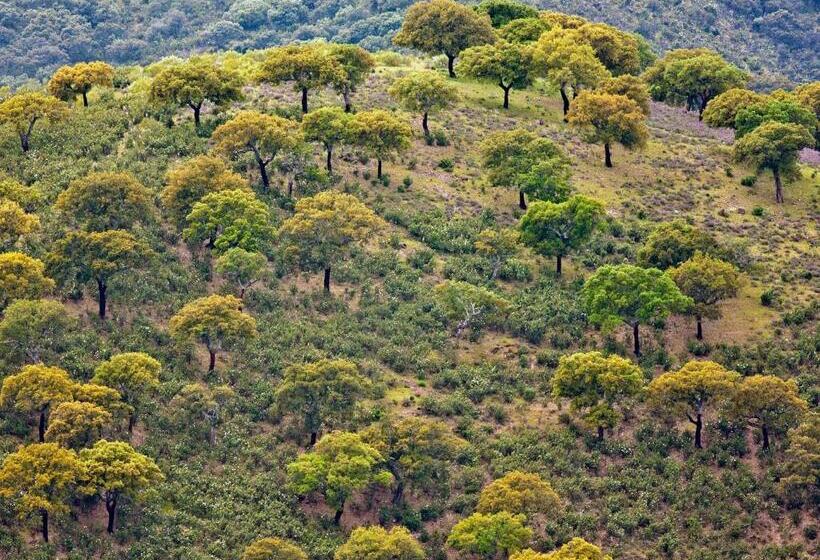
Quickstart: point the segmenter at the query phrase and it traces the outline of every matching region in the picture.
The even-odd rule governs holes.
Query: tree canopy
[[[629,149],[641,148],[647,143],[648,131],[645,121],[646,115],[639,104],[625,95],[617,95],[595,92],[582,92],[575,100],[567,116],[568,123],[580,129],[586,141],[605,145],[605,167],[612,167],[611,148],[612,143],[619,143]]]
[[[77,95],[82,96],[84,106],[88,107],[88,92],[94,87],[112,87],[115,70],[111,65],[101,61],[82,62],[69,66],[63,66],[59,68],[48,82],[47,89],[52,95],[64,101],[74,101]]]
[[[395,80],[389,89],[389,94],[400,103],[405,110],[422,114],[422,129],[426,136],[430,134],[428,123],[429,113],[448,108],[456,101],[456,91],[438,72],[426,71],[419,71],[410,73]]]
[[[359,527],[352,531],[348,540],[337,549],[334,555],[334,560],[421,560],[425,558],[424,550],[418,542],[406,528],[397,526],[387,530],[379,526]]]
[[[471,47],[462,52],[458,64],[458,72],[465,76],[487,81],[498,85],[504,92],[503,109],[509,109],[509,93],[512,88],[523,89],[529,86],[535,80],[532,50],[529,46],[511,43],[504,41],[497,41],[493,44]]]

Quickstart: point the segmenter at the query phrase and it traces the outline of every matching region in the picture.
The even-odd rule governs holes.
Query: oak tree
[[[425,135],[430,135],[428,121],[430,113],[450,107],[455,101],[457,96],[455,88],[449,84],[439,73],[431,71],[420,71],[410,73],[395,80],[391,85],[388,91],[391,96],[399,102],[404,109],[410,112],[422,114],[422,128]]]
[[[499,86],[503,92],[503,109],[509,109],[509,95],[511,88],[524,89],[532,84],[535,77],[532,48],[526,45],[515,44],[504,41],[496,41],[496,43],[468,48],[462,52],[458,65],[458,72],[465,76],[490,82]]]
[[[709,101],[703,113],[702,118],[703,122],[711,127],[734,128],[737,112],[742,109],[749,106],[754,105],[765,100],[766,96],[753,91],[742,88],[732,88],[716,96]]]
[[[111,65],[101,61],[92,62],[81,62],[71,66],[62,66],[54,74],[47,84],[48,91],[54,96],[64,101],[74,101],[77,95],[81,95],[85,108],[89,105],[87,93],[94,87],[113,87],[114,69]]]
[[[634,101],[645,115],[649,116],[650,112],[650,104],[651,98],[647,84],[640,77],[628,74],[624,74],[616,77],[604,79],[598,85],[596,90],[605,93],[624,96]]]
[[[344,102],[344,111],[349,114],[352,110],[351,95],[364,81],[375,66],[375,59],[370,53],[359,45],[345,44],[330,44],[328,50],[330,57],[336,61],[343,71],[335,76],[335,80],[332,85],[337,92],[342,95]]]
[[[480,231],[474,244],[476,253],[488,259],[491,264],[491,269],[490,280],[495,280],[502,268],[509,260],[517,254],[520,246],[520,233],[516,230],[511,228],[509,229],[487,229]]]
[[[143,352],[128,352],[115,355],[95,368],[91,382],[100,385],[108,386],[117,390],[121,396],[122,400],[131,410],[128,425],[128,432],[131,433],[147,398],[153,390],[159,386],[159,374],[163,368],[158,360]]]
[[[529,542],[533,535],[533,531],[525,525],[526,518],[523,514],[514,515],[506,511],[491,514],[475,513],[453,526],[447,539],[447,545],[461,552],[475,555],[488,560],[496,558],[505,558],[521,549]]]
[[[659,224],[648,236],[637,254],[638,261],[641,266],[658,268],[663,270],[677,266],[693,257],[698,252],[708,255],[715,256],[721,252],[717,241],[710,233],[689,224],[682,220],[674,220]]]
[[[483,327],[488,326],[492,327],[502,325],[511,304],[507,299],[486,288],[456,280],[448,280],[435,286],[433,293],[434,300],[446,319],[455,326],[454,336],[458,339],[465,330],[470,329],[475,337],[479,335]]]
[[[308,112],[308,94],[310,90],[319,87],[337,84],[343,84],[349,77],[339,60],[320,44],[295,44],[274,48],[268,51],[259,68],[258,79],[263,82],[278,84],[284,82],[292,82],[295,90],[301,92],[301,105],[303,114]]]
[[[13,302],[3,311],[3,317],[0,321],[0,354],[7,363],[18,365],[41,363],[54,363],[60,351],[64,349],[66,336],[75,326],[75,321],[69,314],[65,306],[56,301],[41,299],[35,300],[21,299]]]
[[[358,146],[368,155],[377,160],[377,178],[382,178],[382,162],[403,152],[409,148],[412,135],[412,128],[403,119],[388,111],[380,109],[373,109],[355,114],[350,121],[350,128],[353,141]]]
[[[111,426],[113,418],[111,413],[104,408],[93,403],[78,401],[61,402],[50,414],[48,428],[45,433],[45,441],[54,442],[62,446],[70,448],[82,448],[102,437],[103,430]]]
[[[574,102],[567,116],[568,123],[580,129],[585,141],[604,145],[606,167],[612,167],[611,148],[612,143],[619,143],[629,149],[641,148],[647,143],[648,129],[646,125],[646,115],[638,104],[627,96],[595,92],[582,92]]]
[[[347,541],[338,548],[334,555],[334,560],[425,560],[424,550],[419,543],[405,527],[397,526],[387,530],[379,526],[370,526],[368,527],[358,527],[352,531]]]
[[[333,171],[333,154],[335,147],[351,140],[351,116],[338,107],[322,107],[303,116],[302,127],[305,139],[308,141],[321,143],[326,151],[326,169],[330,175]]]
[[[799,396],[797,384],[794,380],[785,380],[772,375],[752,375],[742,379],[733,394],[730,407],[733,416],[747,422],[752,426],[760,430],[763,450],[768,450],[770,446],[770,434],[775,433],[782,434],[799,423],[802,417],[808,410],[808,403]]]
[[[239,299],[243,300],[247,290],[263,279],[267,270],[268,260],[264,254],[256,252],[250,252],[240,247],[235,247],[228,250],[215,261],[215,270],[223,275],[231,282],[239,287]]]
[[[207,439],[209,444],[213,446],[216,441],[216,431],[220,423],[224,421],[232,403],[235,399],[236,393],[227,385],[211,387],[203,383],[194,383],[183,386],[170,402],[175,409],[184,412],[180,416],[185,425],[189,426],[191,422],[198,424],[204,422],[207,429]]]
[[[256,540],[247,546],[243,553],[242,560],[308,560],[307,554],[300,548],[291,542],[284,539],[273,537],[269,537]]]
[[[138,223],[147,223],[155,213],[153,194],[130,173],[116,172],[92,172],[82,178],[72,181],[67,188],[58,196],[54,207],[61,212],[67,222],[72,223],[87,231],[128,230]]]
[[[20,412],[35,416],[39,419],[38,426],[38,437],[40,442],[44,441],[47,419],[49,412],[62,402],[74,400],[73,390],[75,384],[67,372],[59,368],[39,364],[24,366],[18,373],[8,376],[3,380],[0,392],[0,405],[13,408]]]
[[[31,137],[35,124],[39,121],[60,121],[68,115],[68,108],[63,102],[52,96],[37,92],[31,92],[23,91],[7,97],[0,102],[0,125],[7,125],[14,129],[20,140],[22,151],[25,153],[29,151],[31,146]]]
[[[17,202],[8,199],[0,198],[0,250],[7,250],[15,246],[21,238],[39,230],[40,228],[40,221],[37,215],[28,213]]]
[[[494,28],[502,28],[510,22],[526,18],[537,18],[539,13],[535,8],[516,0],[483,0],[475,7],[476,11],[488,15]]]
[[[45,264],[40,260],[19,252],[0,253],[0,311],[16,299],[32,299],[37,298],[54,289],[55,285],[54,281],[45,275]]]
[[[561,504],[560,498],[550,484],[537,474],[518,471],[512,471],[493,481],[482,489],[476,509],[479,513],[490,514],[505,512],[530,516],[541,514],[549,514],[560,508]]]
[[[256,251],[266,248],[274,232],[271,222],[270,210],[266,204],[257,198],[252,191],[238,189],[236,190],[223,190],[207,194],[194,204],[191,211],[186,218],[187,226],[182,233],[184,239],[190,243],[207,243],[207,247],[223,252],[238,247],[248,251]]]

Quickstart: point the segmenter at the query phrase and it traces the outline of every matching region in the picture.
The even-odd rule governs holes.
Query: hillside
[[[330,73],[339,45],[216,53],[186,60],[192,41],[186,24],[176,40],[156,42],[139,57],[174,56],[154,64],[96,68],[102,77],[88,91],[58,102],[59,88],[0,94],[0,230],[0,560],[809,560],[820,556],[818,472],[820,384],[820,154],[805,142],[783,157],[783,203],[775,202],[774,172],[735,158],[744,136],[731,129],[708,127],[695,111],[649,99],[648,86],[635,76],[649,115],[631,97],[583,88],[566,119],[556,85],[541,76],[511,90],[508,110],[495,79],[470,79],[464,63],[450,79],[443,58],[378,51],[354,88],[347,90],[353,111],[344,114],[339,75],[306,89],[270,78],[297,57]],[[640,125],[610,142],[612,167],[605,166],[605,148],[578,124],[580,107],[594,95],[614,97]],[[176,2],[118,2],[132,17],[117,33],[137,38],[155,21],[212,21],[210,12]],[[732,287],[702,307],[682,294],[681,268],[707,258]],[[786,112],[762,119],[745,137],[775,126],[815,140],[816,132],[793,122],[808,113],[796,91],[760,99]],[[422,114],[399,102],[396,83],[415,76],[447,99],[429,113],[429,133],[423,133]],[[527,236],[527,221],[572,205],[587,213],[558,224],[569,241],[560,249]],[[370,4],[343,17],[389,21],[369,45],[379,49],[401,22],[403,5]],[[168,94],[175,84],[211,79],[209,99],[200,104]],[[607,271],[642,280],[630,289],[588,296]],[[103,24],[102,4],[76,1],[65,8]],[[16,127],[16,100],[38,106],[43,115]],[[642,301],[608,323],[600,308],[630,298]],[[505,164],[493,168],[486,151],[503,132],[518,135],[495,143]],[[528,168],[520,187],[499,185],[514,168]],[[542,150],[532,162],[516,150],[528,141]],[[805,61],[790,59],[797,75],[813,75]],[[610,7],[612,22],[634,17]],[[292,36],[260,37],[257,47]],[[633,349],[638,323],[643,347]]]
[[[411,0],[364,1],[317,0],[307,3],[294,0],[170,0],[146,2],[128,1],[87,2],[80,0],[8,0],[0,5],[0,83],[19,83],[27,77],[44,80],[61,64],[100,59],[119,64],[147,63],[172,54],[183,56],[198,51],[257,49],[294,41],[321,38],[329,41],[358,43],[372,51],[388,47]],[[820,39],[817,4],[811,0],[711,0],[707,2],[662,0],[643,0],[626,2],[527,0],[537,8],[562,10],[643,34],[658,52],[707,44],[737,64],[756,73],[762,88],[780,87],[783,83],[813,81],[820,76],[816,46]]]

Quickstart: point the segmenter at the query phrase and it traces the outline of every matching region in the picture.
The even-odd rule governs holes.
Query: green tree
[[[429,136],[430,132],[428,124],[429,113],[450,107],[456,100],[457,96],[455,88],[449,84],[439,73],[431,71],[412,72],[396,79],[391,85],[388,91],[391,96],[400,103],[405,110],[416,113],[422,113],[422,128],[425,135]]]
[[[716,304],[722,300],[734,297],[737,293],[741,285],[741,279],[739,271],[730,263],[704,255],[697,252],[692,258],[667,272],[680,289],[683,294],[691,298],[694,302],[693,310],[695,315],[697,327],[696,336],[698,340],[703,340],[702,317],[713,318],[719,318],[721,314]]]
[[[597,428],[599,440],[603,440],[605,428],[613,428],[619,416],[615,409],[616,404],[623,404],[624,400],[636,395],[643,387],[644,377],[640,368],[628,360],[616,355],[605,356],[599,352],[587,352],[562,356],[551,380],[552,394],[554,398],[569,398],[573,409],[585,411],[584,419],[590,425]]]
[[[620,265],[606,265],[599,268],[586,281],[581,291],[582,304],[591,323],[610,329],[622,322],[632,327],[634,355],[641,356],[639,332],[640,324],[661,321],[672,313],[685,311],[691,306],[692,300],[682,294],[673,281],[661,271],[653,268],[646,269],[626,264]]]
[[[280,228],[279,233],[282,238],[286,258],[295,259],[303,270],[324,270],[324,292],[330,293],[330,278],[332,266],[348,257],[353,247],[366,241],[381,228],[382,222],[376,214],[352,195],[329,191],[325,191],[313,196],[300,199],[297,203],[294,215],[286,220]]]
[[[301,92],[301,105],[303,113],[308,113],[308,96],[309,90],[324,86],[345,83],[349,76],[337,57],[331,55],[323,45],[318,44],[296,44],[273,48],[266,55],[260,66],[258,77],[260,81],[275,84],[286,82],[293,82],[295,90]]]
[[[531,85],[535,77],[534,70],[532,48],[528,46],[500,41],[491,44],[472,47],[462,52],[458,66],[459,73],[465,76],[497,84],[504,91],[503,106],[504,110],[509,108],[509,93],[512,88],[523,89]]]
[[[640,77],[627,74],[602,80],[595,90],[605,93],[624,96],[635,102],[646,116],[650,116],[650,103],[651,99],[647,84]]]
[[[202,383],[194,383],[183,386],[171,402],[175,410],[183,411],[182,419],[187,427],[191,421],[200,422],[204,421],[207,427],[207,438],[209,443],[212,447],[216,441],[216,429],[225,418],[226,414],[235,398],[236,394],[229,386],[223,385],[212,388]]]
[[[68,113],[67,105],[54,97],[38,92],[21,92],[7,97],[0,102],[0,125],[6,125],[13,129],[20,138],[21,148],[24,153],[28,152],[31,146],[31,135],[37,121],[61,121]]]
[[[448,60],[448,71],[451,78],[456,77],[454,66],[455,58],[464,50],[470,47],[491,43],[496,39],[490,18],[454,0],[425,0],[413,4],[407,11],[400,30],[393,39],[394,45],[413,48],[431,55],[444,54]]]
[[[298,495],[304,495],[319,491],[323,495],[327,504],[335,510],[334,523],[338,525],[343,514],[346,501],[352,494],[369,486],[376,485],[387,486],[393,481],[390,473],[379,466],[383,463],[383,458],[375,448],[363,442],[360,436],[354,433],[336,431],[323,436],[311,451],[303,454],[286,466],[290,486]]]
[[[642,148],[646,144],[648,133],[645,114],[637,103],[625,95],[616,95],[594,92],[582,92],[575,100],[567,116],[567,122],[580,129],[586,142],[604,144],[606,167],[612,167],[611,152],[611,144],[618,143],[629,149]]]
[[[190,243],[201,243],[207,240],[207,247],[223,252],[236,247],[249,251],[257,251],[266,247],[274,232],[271,222],[270,210],[266,204],[257,198],[253,192],[241,189],[235,190],[223,190],[207,194],[194,204],[186,219],[188,225],[183,231],[183,238]]]
[[[550,30],[550,26],[542,18],[535,17],[512,20],[498,30],[498,34],[501,39],[511,43],[524,44],[531,44],[536,42],[540,38],[542,34]]]
[[[77,401],[61,402],[50,415],[48,428],[45,433],[45,441],[54,442],[62,446],[70,448],[83,447],[102,437],[103,430],[111,425],[113,417],[109,411],[93,403]]]
[[[500,326],[503,322],[510,307],[509,301],[486,288],[455,280],[448,280],[435,286],[433,293],[434,299],[443,314],[450,322],[455,324],[455,337],[459,338],[465,330],[471,329],[476,337],[485,325],[490,326]]]
[[[501,28],[513,21],[528,18],[537,18],[539,13],[535,8],[516,0],[482,0],[475,8],[477,12],[488,15],[494,28]]]
[[[155,76],[151,85],[150,95],[153,100],[178,106],[188,106],[193,112],[195,126],[199,129],[201,109],[206,100],[220,107],[242,98],[243,77],[237,72],[226,68],[209,58],[194,57],[184,62],[171,65],[163,69]]]
[[[709,101],[718,95],[733,88],[743,88],[750,77],[746,73],[724,60],[720,55],[708,49],[699,49],[682,49],[672,50],[645,71],[643,76],[650,88],[650,92],[655,100],[678,105],[684,105],[689,109],[698,110],[700,120]]]
[[[772,432],[781,434],[798,424],[802,417],[808,410],[808,403],[799,396],[797,384],[793,379],[787,381],[772,375],[752,375],[742,379],[732,396],[730,408],[733,416],[748,422],[751,426],[760,429],[763,449],[768,450],[770,446],[770,436]]]
[[[350,128],[351,124],[351,116],[338,107],[322,107],[303,116],[302,127],[305,139],[309,141],[321,143],[326,151],[326,169],[330,175],[333,171],[332,163],[334,148],[350,140],[351,134]]]
[[[47,260],[48,268],[54,272],[54,276],[64,283],[74,281],[83,284],[93,280],[97,285],[99,315],[103,320],[106,316],[108,289],[111,278],[122,273],[143,267],[154,254],[148,246],[128,232],[120,230],[95,232],[71,232],[62,239],[56,242]]]
[[[659,412],[668,415],[685,415],[695,427],[695,448],[702,449],[702,431],[704,423],[704,417],[712,404],[728,399],[735,392],[739,376],[736,372],[727,370],[718,363],[707,361],[690,361],[677,371],[664,373],[650,382],[647,389],[650,401]]]
[[[423,418],[410,417],[398,419],[386,418],[366,430],[362,435],[365,442],[376,448],[385,459],[387,467],[395,479],[395,484],[392,501],[395,506],[403,502],[406,487],[411,485],[417,489],[430,492],[433,484],[444,487],[449,479],[452,461],[470,445],[464,440],[454,435],[449,427],[442,422]]]
[[[162,364],[157,360],[144,352],[129,352],[115,355],[95,368],[91,382],[100,385],[108,386],[117,390],[121,396],[123,402],[130,407],[132,412],[129,416],[128,432],[131,433],[141,410],[151,392],[159,386],[159,375],[162,369]]]
[[[529,549],[510,556],[510,560],[612,560],[612,556],[606,554],[597,546],[587,542],[583,539],[575,537],[558,549],[549,553],[538,553]]]
[[[346,44],[330,44],[329,49],[329,54],[341,67],[344,72],[337,76],[333,85],[337,92],[342,95],[344,102],[344,111],[349,114],[352,110],[351,95],[365,80],[375,66],[375,59],[368,51],[358,45]]]
[[[24,519],[32,514],[39,514],[41,518],[41,529],[43,540],[49,543],[49,516],[67,512],[69,508],[66,502],[71,498],[79,478],[83,475],[84,469],[75,452],[61,447],[53,443],[40,443],[20,447],[17,451],[6,455],[0,468],[0,497],[11,501],[20,518]]]
[[[360,374],[355,363],[344,359],[323,359],[316,362],[293,365],[287,368],[275,394],[276,403],[283,411],[302,414],[304,430],[310,434],[310,445],[314,446],[319,432],[324,426],[341,423],[352,411],[357,399],[363,397],[369,387],[369,380]]]
[[[772,99],[738,109],[735,121],[736,138],[741,138],[765,122],[793,123],[803,126],[812,133],[817,129],[818,123],[814,111],[796,101]]]
[[[698,252],[708,255],[715,255],[719,253],[720,249],[716,240],[711,234],[688,224],[683,219],[660,223],[649,235],[637,254],[638,261],[641,266],[658,268],[663,270],[677,266],[690,259]]]
[[[0,321],[0,348],[7,363],[18,365],[41,363],[54,363],[58,354],[64,347],[66,336],[75,327],[76,321],[69,315],[65,306],[58,302],[44,299],[36,300],[19,299],[15,301],[6,308]]]
[[[63,66],[59,68],[48,82],[47,89],[52,95],[64,101],[74,101],[77,95],[81,95],[85,107],[89,106],[87,94],[94,87],[113,87],[114,71],[113,66],[101,61],[81,62],[71,66]]]
[[[585,23],[572,32],[579,42],[589,44],[602,64],[614,75],[635,74],[641,70],[641,60],[638,42],[633,35],[603,23]]]
[[[758,171],[767,169],[772,171],[775,185],[775,199],[777,203],[784,203],[783,188],[783,179],[790,179],[798,175],[797,161],[800,150],[814,146],[814,139],[809,130],[799,124],[772,122],[765,122],[736,142],[734,148],[734,156],[737,161],[751,164],[757,167]]]
[[[37,231],[40,229],[40,221],[37,215],[27,213],[16,201],[0,198],[0,250],[6,250],[12,248],[22,237]]]
[[[789,445],[785,453],[785,458],[779,485],[782,490],[792,502],[797,501],[805,503],[816,503],[816,499],[820,494],[820,414],[811,411],[801,424],[788,432]]]
[[[216,151],[234,159],[244,153],[251,153],[259,169],[264,193],[270,189],[270,182],[267,169],[269,164],[275,159],[279,153],[295,149],[301,142],[298,125],[292,121],[276,116],[245,110],[238,113],[229,121],[216,128],[211,139]]]
[[[0,311],[6,307],[15,300],[37,298],[54,289],[55,285],[54,281],[45,275],[45,266],[42,261],[18,252],[0,253]]]
[[[448,545],[461,552],[473,554],[488,560],[496,558],[506,559],[510,554],[518,551],[529,542],[534,532],[524,525],[525,515],[514,515],[505,511],[497,513],[491,514],[475,513],[459,522],[452,528],[447,540]]]
[[[273,537],[274,538],[265,538],[255,541],[246,547],[241,560],[308,560],[307,554],[298,547],[287,540]]]
[[[152,194],[132,174],[120,172],[92,172],[84,177],[71,182],[68,188],[57,197],[55,208],[62,213],[66,220],[88,231],[123,230],[131,229],[136,223],[147,223],[156,212]]]
[[[382,162],[408,149],[412,135],[412,129],[405,121],[392,113],[381,109],[373,109],[355,114],[350,121],[351,134],[355,144],[361,147],[364,152],[377,160],[377,178],[382,178]]]
[[[512,471],[495,480],[483,488],[479,496],[476,512],[487,514],[493,514],[505,512],[530,516],[540,514],[551,514],[561,507],[561,500],[550,484],[537,474],[518,471]]]
[[[239,299],[243,301],[246,291],[263,278],[267,270],[268,260],[264,254],[256,252],[249,252],[240,247],[235,247],[228,250],[216,260],[215,270],[223,275],[240,288]]]
[[[711,127],[734,128],[737,112],[742,109],[756,104],[766,100],[766,96],[743,88],[732,88],[716,96],[709,101],[702,115],[702,119],[704,123]]]
[[[424,550],[419,543],[405,527],[395,526],[388,531],[378,525],[368,527],[358,527],[352,531],[347,541],[338,548],[334,555],[334,560],[425,560]]]
[[[604,216],[604,209],[601,203],[581,195],[576,195],[563,202],[557,203],[546,201],[539,201],[532,204],[520,222],[521,241],[543,255],[556,257],[556,272],[559,276],[562,272],[562,256],[584,244],[600,225]]]
[[[561,149],[548,139],[539,137],[533,133],[522,129],[494,133],[487,137],[480,145],[482,164],[491,185],[500,187],[513,188],[519,190],[519,208],[527,209],[526,195],[538,200],[547,200],[559,202],[565,199],[569,192],[570,162]]]
[[[114,533],[115,529],[117,508],[120,498],[128,495],[135,496],[164,479],[160,469],[152,459],[134,450],[128,443],[112,441],[100,440],[91,448],[81,450],[79,456],[83,466],[82,489],[84,493],[102,495],[108,515],[107,533]]]
[[[24,366],[18,373],[8,376],[3,380],[0,392],[0,405],[13,408],[17,411],[39,417],[38,432],[39,441],[43,443],[45,434],[47,418],[50,411],[60,403],[73,400],[74,381],[70,378],[68,373],[59,368],[46,366],[40,364]]]
[[[195,340],[205,345],[209,353],[209,373],[215,369],[217,352],[256,335],[256,321],[250,316],[240,311],[241,300],[233,296],[223,296],[214,294],[194,300],[185,305],[170,319],[169,329],[172,336],[181,341]]]
[[[186,217],[192,209],[195,203],[202,199],[205,195],[218,191],[249,189],[246,180],[240,175],[230,170],[223,159],[208,155],[200,155],[174,165],[167,173],[165,179],[165,187],[161,195],[161,199],[163,206],[170,217],[178,227],[183,228]]]
[[[487,229],[480,231],[474,244],[476,253],[488,259],[492,265],[490,280],[494,280],[498,275],[501,269],[511,258],[517,254],[520,244],[520,235],[518,231],[511,229]]]

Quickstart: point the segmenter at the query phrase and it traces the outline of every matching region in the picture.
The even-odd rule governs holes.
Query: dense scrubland
[[[61,67],[42,84],[3,93],[0,111],[0,558],[259,560],[505,559],[516,560],[805,560],[817,556],[820,459],[818,400],[818,82],[762,93],[746,89],[755,77],[705,47],[656,54],[642,38],[616,28],[503,0],[489,0],[475,10],[447,0],[431,0],[410,8],[394,41],[403,53],[325,42],[167,59],[142,67],[93,62]],[[814,71],[792,59],[797,77]],[[387,15],[402,5],[368,8]],[[601,17],[627,18],[615,7]]]

